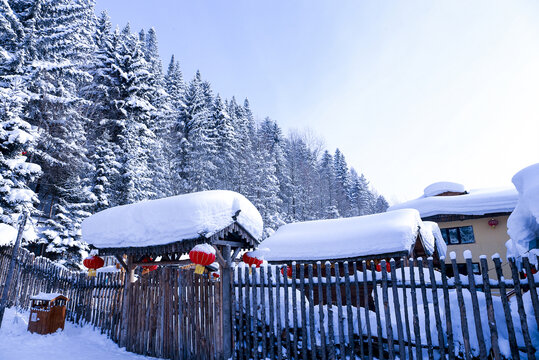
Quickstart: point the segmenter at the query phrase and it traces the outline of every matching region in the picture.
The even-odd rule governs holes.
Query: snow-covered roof
[[[31,300],[38,300],[51,301],[59,297],[64,297],[66,296],[60,293],[49,293],[39,292],[38,294],[30,297]]]
[[[464,186],[458,183],[450,182],[442,181],[444,182],[437,182],[432,184],[428,186],[424,189],[424,196],[427,197],[434,196],[448,192],[463,193],[466,191]]]
[[[208,238],[234,223],[233,217],[239,212],[236,220],[255,240],[261,240],[263,225],[261,215],[251,202],[242,195],[231,191],[219,190],[214,190],[181,195],[155,200],[147,201],[111,208],[92,215],[82,222],[82,239],[98,248],[111,248],[140,247],[162,245],[204,237]]]
[[[260,248],[269,248],[264,254],[265,260],[272,261],[310,261],[336,259],[342,259],[410,251],[414,244],[423,223],[417,210],[409,209],[372,215],[356,217],[292,223],[280,227],[275,233],[260,244]],[[428,242],[434,241],[433,235],[424,240]],[[433,248],[435,244],[427,245]]]
[[[506,245],[508,249],[508,256],[519,256],[527,253],[530,249],[530,244],[535,240],[539,239],[539,163],[522,170],[515,174],[512,180],[519,193],[518,203],[515,209],[508,219],[508,233],[511,239]],[[534,261],[532,256],[529,260]],[[536,254],[539,252],[531,250]]]
[[[417,209],[420,213],[422,218],[438,215],[482,215],[494,213],[510,213],[515,209],[518,198],[518,193],[514,187],[506,187],[502,188],[478,189],[469,190],[467,194],[448,196],[422,196],[416,199],[391,206],[388,211],[403,209],[408,208]]]
[[[429,249],[426,248],[427,244],[435,244],[439,257],[445,257],[447,250],[447,244],[446,244],[439,227],[437,223],[429,221],[423,221],[423,226],[420,228],[425,231],[421,233],[423,239],[429,236],[433,236],[432,242],[428,242],[424,241],[423,244],[426,250],[429,255],[433,253],[435,249],[434,247],[429,247]]]

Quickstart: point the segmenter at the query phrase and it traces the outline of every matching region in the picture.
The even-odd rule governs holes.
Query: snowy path
[[[119,347],[105,336],[89,327],[79,327],[67,322],[64,332],[44,336],[27,332],[28,313],[19,314],[13,309],[6,309],[6,311],[0,332],[0,360],[29,360],[33,359],[46,360],[93,360],[97,359],[118,360],[145,360],[154,358],[146,357],[127,352]]]

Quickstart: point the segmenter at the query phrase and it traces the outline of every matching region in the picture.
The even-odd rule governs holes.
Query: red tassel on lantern
[[[210,245],[204,244],[199,244],[194,247],[189,253],[190,260],[196,264],[195,273],[197,274],[201,274],[204,272],[205,266],[212,264],[216,258],[215,251]]]

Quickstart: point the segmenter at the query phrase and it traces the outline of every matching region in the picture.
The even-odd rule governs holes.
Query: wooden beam
[[[237,247],[234,251],[234,252],[231,257],[231,262],[234,262],[236,258],[241,250],[241,247]]]
[[[213,244],[218,245],[229,245],[232,247],[240,247],[244,246],[244,244],[240,242],[231,241],[223,240],[217,240],[213,242]]]
[[[215,249],[216,253],[217,260],[219,264],[221,267],[222,268],[226,266],[226,262],[223,257],[220,251],[216,245],[213,245],[214,249]]]
[[[132,264],[135,266],[151,266],[156,265],[160,266],[177,265],[185,265],[190,263],[190,260],[186,259],[187,260],[164,260],[160,261],[144,262],[136,262]]]
[[[116,260],[117,260],[122,267],[127,271],[128,271],[128,267],[126,263],[124,262],[122,257],[118,255],[115,255]]]

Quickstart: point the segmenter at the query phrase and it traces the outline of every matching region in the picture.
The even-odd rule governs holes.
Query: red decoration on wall
[[[488,224],[491,228],[495,228],[499,223],[498,220],[494,219],[490,219],[488,222]]]

